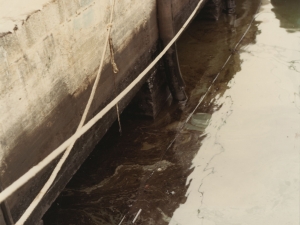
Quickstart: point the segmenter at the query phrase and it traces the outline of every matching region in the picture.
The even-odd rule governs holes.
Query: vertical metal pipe
[[[235,13],[236,3],[235,5],[235,0],[226,0],[227,13],[230,14],[234,14]]]
[[[217,20],[219,20],[220,17],[222,12],[222,0],[212,0],[213,6],[214,4],[214,9],[212,15],[213,13],[214,18]]]
[[[167,52],[164,57],[164,61],[167,77],[168,82],[170,90],[174,99],[178,101],[187,101],[187,96],[185,92],[185,85],[181,73],[178,61],[176,43]],[[157,0],[158,16],[159,35],[162,42],[163,46],[165,46],[171,41],[175,34],[173,23],[172,4],[172,0]]]

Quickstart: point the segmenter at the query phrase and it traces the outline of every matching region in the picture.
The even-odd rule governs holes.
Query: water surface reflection
[[[228,84],[228,88],[223,95],[210,99],[210,104],[214,104],[220,108],[213,113],[209,126],[205,130],[207,135],[203,141],[199,151],[193,161],[194,170],[187,181],[190,185],[187,194],[187,201],[175,211],[170,224],[191,225],[201,224],[208,225],[220,225],[245,224],[266,225],[299,224],[299,193],[300,105],[300,50],[299,33],[287,33],[285,29],[279,28],[279,23],[272,11],[277,12],[276,17],[294,5],[274,9],[271,4],[265,3],[257,16],[259,34],[257,35],[255,44],[246,46],[241,49],[240,58],[242,62],[241,69]],[[296,27],[295,20],[289,20],[300,15],[296,14],[281,21],[281,25],[287,28]],[[201,107],[195,112],[202,112]],[[291,24],[287,26],[287,19]]]
[[[87,225],[118,224],[131,224],[139,211],[135,224],[155,225],[164,224],[192,225],[273,224],[271,225],[297,224],[299,208],[299,175],[300,105],[299,101],[300,89],[299,75],[300,67],[299,32],[289,33],[282,29],[276,17],[280,6],[274,8],[267,0],[239,47],[235,50],[235,45],[245,33],[259,5],[260,0],[242,0],[237,2],[237,14],[229,16],[223,15],[218,22],[204,20],[201,13],[183,35],[178,43],[179,59],[189,95],[189,100],[186,106],[181,108],[174,104],[160,114],[155,122],[123,115],[122,119],[123,135],[119,137],[117,123],[108,133],[71,181],[44,217],[45,225],[83,224]],[[191,127],[183,125],[204,95],[205,97],[188,123]],[[219,73],[229,55],[233,55],[220,74]],[[207,91],[218,73],[218,78],[209,91]]]

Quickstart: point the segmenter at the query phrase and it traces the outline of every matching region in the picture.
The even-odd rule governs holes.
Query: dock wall
[[[1,182],[5,188],[45,157],[75,132],[89,96],[99,65],[101,55],[103,51],[105,36],[110,10],[110,1],[74,0],[55,0],[44,6],[43,10],[37,11],[30,15],[21,27],[16,27],[14,32],[0,35],[0,154]],[[159,38],[157,22],[157,6],[155,0],[116,0],[112,33],[111,37],[113,42],[115,54],[115,61],[120,71],[115,75],[116,81],[116,94],[121,91],[150,63],[159,50],[158,46]],[[76,143],[68,162],[63,167],[55,183],[27,223],[31,225],[37,223],[56,197],[115,120],[117,115],[114,108]],[[47,179],[55,165],[55,162],[8,199],[7,203],[15,221],[19,218]],[[104,68],[90,112],[87,119],[91,118],[115,97],[114,86],[114,76],[110,64],[109,51],[107,51]],[[198,0],[173,0],[174,27],[178,30],[195,7]],[[146,80],[147,77],[120,102],[120,109],[124,109]],[[148,76],[157,72],[155,67]]]

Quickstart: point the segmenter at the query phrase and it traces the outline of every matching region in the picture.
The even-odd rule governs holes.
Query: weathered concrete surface
[[[30,0],[24,1],[16,0],[4,1],[6,0],[1,0],[0,3],[0,36],[2,36],[10,32],[13,33],[17,28],[22,26],[24,20],[33,13],[42,9],[45,5],[54,0]]]
[[[98,3],[90,1],[73,1],[66,4],[61,0],[50,4],[41,11],[34,13],[15,33],[7,35],[1,38],[1,88],[0,92],[1,98],[1,134],[2,178],[4,186],[8,185],[41,160],[75,131],[88,97],[91,85],[99,65],[100,56],[103,50],[104,35],[110,9],[109,1]],[[121,71],[117,76],[117,92],[125,88],[151,59],[151,55],[156,49],[157,36],[156,15],[156,6],[154,1],[123,1],[116,4],[115,12],[114,27],[112,34],[116,55],[116,61]],[[115,113],[111,113],[102,123],[91,130],[75,148],[75,151],[83,148],[84,152],[78,152],[72,157],[78,160],[68,168],[64,168],[66,177],[70,177],[105,131],[115,119]],[[10,198],[8,202],[12,210],[15,221],[35,195],[49,173],[48,171],[44,176],[35,178],[29,185],[31,190],[29,195],[27,186],[20,190],[17,195]],[[113,79],[107,54],[106,59],[106,66],[96,96],[89,114],[89,118],[106,104],[113,97]],[[129,102],[130,96],[120,104],[124,107]],[[63,183],[59,188],[53,191],[52,195],[63,187]],[[102,125],[106,129],[101,129]]]
[[[103,50],[104,36],[110,10],[109,1],[74,0],[66,2],[62,0],[50,2],[42,11],[38,11],[30,15],[24,23],[13,32],[0,37],[0,147],[1,179],[5,187],[9,185],[26,171],[46,156],[52,150],[75,132],[90,92],[91,87],[98,68],[101,54]],[[133,0],[116,1],[112,37],[116,56],[115,60],[120,70],[116,77],[117,93],[124,89],[142,70],[151,60],[157,49],[158,33],[156,15],[156,1],[152,0],[141,1]],[[71,155],[72,163],[68,163],[62,170],[56,182],[42,203],[43,207],[38,207],[28,224],[34,224],[50,205],[52,201],[62,189],[112,123],[116,118],[115,108],[77,142]],[[16,193],[17,194],[8,199],[8,203],[13,213],[13,219],[17,220],[50,174],[49,168],[53,168],[53,164]],[[112,73],[108,53],[105,60],[105,66],[99,87],[88,117],[89,119],[114,97]],[[179,27],[189,15],[198,1],[184,1],[174,0],[174,26]],[[121,111],[141,86],[145,79],[120,104]]]
[[[86,89],[93,79],[100,60],[100,55],[103,50],[103,43],[109,11],[108,5],[109,1],[97,4],[91,1],[72,2],[62,6],[63,2],[53,2],[53,3],[32,15],[23,26],[13,34],[9,34],[1,38],[1,91],[1,128],[6,137],[1,143],[5,154],[7,149],[13,148],[17,144],[16,139],[27,131],[34,130],[66,96],[78,97]],[[131,64],[142,54],[153,47],[157,39],[157,34],[153,12],[155,12],[155,3],[151,1],[140,3],[128,1],[116,4],[114,26],[112,36],[116,53],[123,51],[133,37],[139,33],[144,37],[143,43],[137,43],[136,48],[142,48],[131,56]],[[109,96],[111,89],[101,87],[105,83],[111,83],[109,73],[104,73],[100,87],[103,97],[102,102]],[[118,76],[118,80],[124,78],[124,74],[132,65],[127,65]],[[142,9],[138,13],[132,14],[132,10]],[[110,59],[106,56],[106,63]],[[128,22],[123,23],[124,19]]]

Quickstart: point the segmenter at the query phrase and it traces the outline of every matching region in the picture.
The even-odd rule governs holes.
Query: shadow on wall
[[[271,4],[275,7],[274,8],[273,10],[276,16],[276,18],[280,20],[280,27],[285,28],[286,28],[288,32],[294,32],[299,31],[300,25],[300,1],[298,0],[271,0]]]

